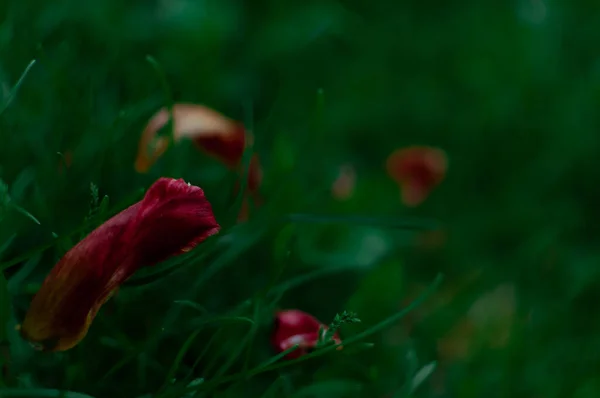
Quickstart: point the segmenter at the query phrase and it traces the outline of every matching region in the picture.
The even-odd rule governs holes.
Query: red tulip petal
[[[210,205],[200,188],[191,186],[180,180],[160,178],[148,191],[142,200],[109,219],[66,253],[50,273],[33,299],[20,331],[24,338],[39,345],[40,349],[52,351],[63,351],[73,347],[84,337],[99,308],[108,300],[118,287],[140,267],[153,265],[171,256],[176,255],[218,232],[219,227],[214,218]]]
[[[215,234],[219,231],[219,227],[215,219],[210,205],[201,188],[187,184],[181,179],[177,180],[166,178],[161,178],[150,187],[140,205],[140,209],[133,226],[136,232],[132,242],[139,250],[141,258],[137,264],[146,265],[154,264],[183,251],[187,251],[210,236]]]

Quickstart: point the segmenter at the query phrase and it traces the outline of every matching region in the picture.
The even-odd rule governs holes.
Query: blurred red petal
[[[338,178],[334,182],[332,186],[332,195],[335,199],[340,200],[347,200],[353,195],[356,183],[356,174],[354,168],[351,164],[345,164],[340,167]]]
[[[20,330],[22,336],[43,350],[60,351],[71,348],[84,338],[99,308],[107,301],[120,285],[141,267],[152,266],[165,259],[179,254],[219,231],[219,226],[214,217],[210,204],[200,188],[187,184],[182,180],[161,178],[150,187],[142,200],[119,213],[104,223],[66,253],[49,274],[33,299]]]
[[[415,146],[398,150],[394,152],[388,157],[386,165],[388,173],[401,187],[402,193],[401,197],[404,204],[408,206],[415,206],[423,202],[429,195],[431,191],[444,179],[447,168],[447,158],[445,153],[441,150],[436,148]]]

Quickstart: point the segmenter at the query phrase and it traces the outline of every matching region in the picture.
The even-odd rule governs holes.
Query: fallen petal
[[[444,179],[447,168],[447,159],[445,153],[441,150],[436,148],[415,146],[398,150],[394,152],[388,157],[386,165],[388,173],[401,187],[402,193],[401,198],[403,203],[408,206],[415,206],[423,202],[429,195],[432,190]]]
[[[193,140],[196,145],[208,154],[218,159],[231,168],[238,167],[247,143],[247,134],[243,125],[230,119],[218,112],[202,105],[180,103],[172,106],[173,126],[173,139],[176,143],[185,138]],[[142,133],[139,143],[135,167],[138,172],[143,173],[147,172],[150,168],[164,153],[170,145],[170,140],[168,136],[158,136],[159,131],[169,123],[170,115],[168,108],[161,108],[150,120]]]
[[[200,188],[186,184],[183,180],[161,178],[150,187],[142,200],[119,213],[93,231],[64,255],[51,271],[34,297],[20,329],[21,336],[44,351],[60,351],[70,349],[84,338],[98,310],[115,292],[117,288],[139,268],[154,265],[167,258],[181,253],[219,231],[219,226],[214,217],[210,204]]]

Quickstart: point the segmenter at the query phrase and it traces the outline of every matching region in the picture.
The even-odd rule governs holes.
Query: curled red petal
[[[85,336],[98,310],[111,296],[119,286],[141,267],[154,265],[171,256],[177,255],[218,232],[219,228],[208,201],[200,188],[188,185],[182,180],[161,178],[151,186],[142,200],[109,219],[66,253],[45,279],[40,289],[34,297],[20,329],[22,336],[43,350],[60,351],[72,348]]]
[[[397,150],[388,157],[386,166],[389,175],[401,186],[403,203],[409,206],[416,206],[425,200],[432,190],[444,179],[447,168],[447,158],[444,152],[440,149],[428,147],[415,146]]]
[[[172,106],[173,126],[173,139],[177,142],[186,138],[190,139],[206,153],[218,159],[229,167],[234,168],[238,166],[245,148],[251,140],[243,125],[206,106],[194,104],[179,103]],[[143,131],[138,146],[138,151],[135,163],[136,170],[141,173],[147,172],[154,163],[164,154],[170,143],[168,137],[158,135],[159,131],[166,126],[170,117],[168,108],[162,108],[150,119]]]

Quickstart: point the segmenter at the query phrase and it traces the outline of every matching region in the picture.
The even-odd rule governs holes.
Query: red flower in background
[[[398,150],[392,153],[387,160],[387,169],[388,173],[401,187],[402,192],[401,194],[402,202],[408,206],[416,206],[423,202],[434,188],[444,179],[447,168],[447,158],[445,153],[440,149],[428,147],[415,146]]]
[[[184,139],[191,139],[200,150],[222,162],[225,166],[242,174],[242,159],[245,148],[253,145],[253,136],[247,132],[242,124],[227,117],[207,107],[200,105],[179,103],[173,106],[172,110],[173,120],[173,139],[176,143]],[[140,173],[146,173],[151,167],[166,151],[170,144],[170,136],[158,136],[160,129],[167,125],[170,116],[168,109],[162,107],[150,120],[143,131],[139,144],[137,157],[135,163],[135,169]],[[247,212],[248,196],[252,197],[255,202],[259,202],[258,189],[262,181],[262,171],[258,156],[254,153],[249,166],[246,194],[240,218],[245,218],[245,212]]]
[[[180,179],[160,178],[150,187],[142,200],[112,217],[67,252],[52,270],[33,299],[20,330],[22,337],[35,344],[37,348],[47,351],[62,351],[72,348],[84,338],[97,312],[123,282],[127,280],[139,268],[154,265],[168,258],[189,250],[210,236],[218,233],[220,227],[215,220],[211,207],[201,188],[189,185]]]
[[[282,352],[298,344],[299,347],[285,356],[286,359],[294,359],[309,353],[311,349],[315,348],[319,340],[319,331],[322,326],[324,332],[329,328],[320,322],[313,316],[300,310],[285,310],[277,312],[275,322],[275,330],[272,336],[272,344],[277,352]],[[334,333],[333,340],[336,344],[341,344],[341,340],[338,333]],[[342,349],[341,345],[338,349]]]

